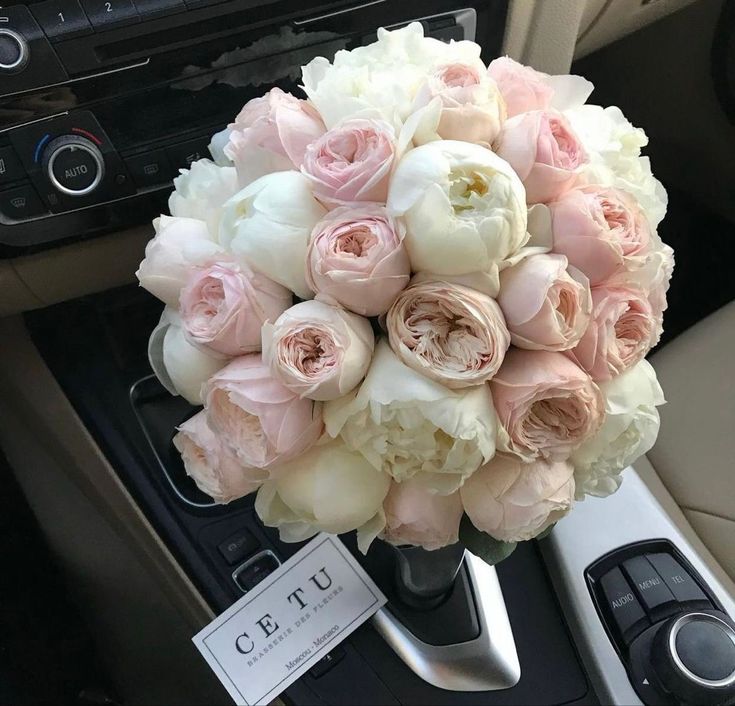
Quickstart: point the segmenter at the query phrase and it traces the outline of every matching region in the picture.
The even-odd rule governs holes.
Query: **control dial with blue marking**
[[[50,141],[43,151],[42,166],[49,180],[55,189],[66,196],[85,196],[92,193],[101,183],[105,172],[105,160],[98,146],[91,140],[77,134],[68,134],[56,138]]]

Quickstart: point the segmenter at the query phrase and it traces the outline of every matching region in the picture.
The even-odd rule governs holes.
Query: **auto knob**
[[[102,153],[93,141],[80,135],[67,134],[52,140],[46,147],[43,154],[42,165],[47,176],[54,188],[63,194],[76,197],[88,195],[98,187],[104,177],[105,169],[105,161]]]
[[[21,72],[28,61],[30,54],[28,44],[24,38],[16,32],[6,27],[0,27],[0,75],[5,73],[10,74]]]
[[[704,706],[723,706],[735,700],[735,627],[728,617],[722,614],[691,612],[671,618],[660,628],[652,643],[651,664],[661,684],[679,703],[700,704]]]

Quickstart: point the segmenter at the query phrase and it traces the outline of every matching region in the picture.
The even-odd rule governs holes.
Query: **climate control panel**
[[[622,547],[597,561],[588,568],[586,578],[595,604],[609,635],[626,667],[632,684],[642,701],[653,706],[676,704],[706,704],[712,706],[727,706],[735,702],[735,625],[700,576],[671,543],[663,539]]]

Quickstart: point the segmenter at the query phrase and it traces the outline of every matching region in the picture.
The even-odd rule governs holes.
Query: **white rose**
[[[502,261],[516,253],[528,241],[525,190],[519,178],[507,163],[485,147],[460,141],[444,140],[430,143],[409,151],[398,164],[390,186],[387,207],[392,216],[405,216],[407,231],[404,242],[414,271],[425,271],[443,275],[462,275],[473,272],[495,272]]]
[[[321,115],[327,127],[331,128],[342,120],[358,115],[378,117],[387,120],[398,130],[413,110],[414,98],[428,76],[435,68],[445,64],[462,63],[477,66],[480,71],[486,70],[480,58],[480,47],[473,42],[465,41],[446,43],[423,36],[423,27],[416,22],[395,31],[378,29],[378,42],[348,51],[338,51],[332,63],[322,57],[312,60],[302,71],[304,90]]]
[[[178,308],[180,293],[193,267],[204,266],[223,253],[223,249],[215,240],[204,221],[189,218],[161,216],[153,221],[156,234],[146,245],[145,256],[135,275],[143,287],[170,307]]]
[[[665,216],[668,198],[664,186],[652,175],[649,157],[641,157],[641,148],[648,144],[648,138],[642,129],[634,127],[625,117],[618,107],[612,106],[605,108],[594,105],[584,105],[564,112],[580,140],[589,158],[589,162],[580,169],[580,176],[584,183],[616,187],[634,195],[654,229]]]
[[[232,167],[221,167],[206,158],[193,162],[189,170],[182,169],[179,176],[174,179],[175,190],[169,198],[169,208],[172,216],[195,218],[206,222],[214,238],[217,237],[222,205],[237,192],[239,187],[236,170]]]
[[[599,386],[605,398],[606,417],[599,432],[572,454],[571,461],[574,465],[578,499],[583,498],[585,494],[603,497],[615,492],[622,482],[621,472],[641,456],[649,451],[655,443],[660,424],[659,413],[655,407],[664,404],[665,400],[653,367],[644,360],[629,370],[607,382],[602,382]]]
[[[159,323],[152,333],[149,340],[148,353],[150,365],[164,388],[173,395],[180,395],[193,405],[202,405],[202,384],[228,363],[228,359],[205,352],[193,345],[188,341],[177,312],[167,307],[163,312]]]
[[[368,319],[321,301],[305,301],[295,305],[280,315],[274,324],[266,323],[261,327],[263,359],[269,366],[273,377],[301,397],[317,400],[328,400],[335,399],[351,391],[363,379],[371,361],[374,345],[374,335]]]
[[[310,235],[317,222],[325,215],[326,211],[313,197],[308,179],[296,170],[273,173],[259,178],[240,191],[224,204],[220,226],[220,241],[224,247],[229,247],[235,256],[243,258],[248,265],[291,290],[302,299],[312,298],[313,294],[307,285],[305,277],[307,247]]]
[[[399,482],[414,477],[423,482],[427,488],[444,495],[454,492],[472,472],[494,455],[498,423],[489,390],[485,385],[453,391],[421,375],[402,363],[384,339],[377,345],[372,364],[365,380],[357,392],[325,404],[324,419],[328,434],[333,437],[340,436],[350,448],[360,452],[375,469],[383,470]]]
[[[349,450],[338,441],[315,446],[295,460],[282,465],[273,479],[265,482],[258,493],[255,505],[256,512],[266,526],[278,528],[281,540],[287,542],[300,542],[320,532],[339,534],[357,529],[360,548],[365,551],[374,537],[381,531],[385,523],[382,505],[390,487],[390,476],[376,470],[359,454]]]

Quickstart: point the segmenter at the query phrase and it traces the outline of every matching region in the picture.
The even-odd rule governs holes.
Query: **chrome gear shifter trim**
[[[521,670],[513,636],[500,586],[495,569],[466,551],[465,562],[475,598],[480,634],[473,640],[464,643],[442,646],[431,645],[418,639],[386,608],[381,609],[372,619],[376,629],[410,669],[420,677],[432,685],[446,690],[474,692],[498,690],[513,687],[520,680]]]

